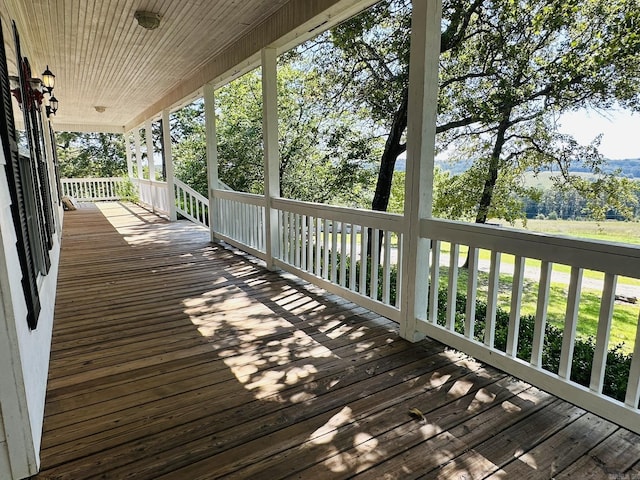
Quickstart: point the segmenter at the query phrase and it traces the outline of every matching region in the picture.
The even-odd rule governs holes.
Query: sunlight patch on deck
[[[344,407],[330,418],[326,423],[316,430],[308,437],[311,444],[319,445],[331,443],[334,439],[338,432],[338,428],[353,421],[353,411],[349,406]]]

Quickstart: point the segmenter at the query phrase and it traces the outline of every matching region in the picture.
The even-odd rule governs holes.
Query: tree
[[[610,207],[625,208],[618,199],[629,185],[601,169],[604,160],[597,150],[598,140],[587,146],[578,145],[572,138],[556,133],[556,115],[581,107],[606,108],[618,102],[630,107],[637,107],[640,96],[640,38],[629,28],[631,19],[638,18],[637,3],[628,1],[540,1],[518,2],[500,0],[484,3],[470,23],[471,38],[443,56],[441,99],[445,95],[449,103],[441,111],[440,119],[474,118],[474,122],[447,132],[444,145],[453,150],[453,159],[474,159],[474,167],[463,174],[460,181],[480,187],[474,192],[464,191],[465,214],[474,214],[476,223],[484,223],[490,215],[513,220],[522,208],[513,210],[513,197],[527,193],[519,181],[525,171],[551,169],[558,172],[557,181],[573,184],[592,205],[604,201]],[[597,179],[587,182],[571,174],[571,164],[586,164]],[[592,207],[592,215],[600,211]]]
[[[337,112],[329,104],[323,103],[321,79],[305,59],[293,52],[281,60],[278,72],[278,85],[280,176],[281,193],[283,197],[321,203],[332,202],[361,206],[373,172],[368,163],[376,144],[362,137],[361,131],[356,127],[358,119],[348,112]],[[220,179],[235,190],[259,194],[263,193],[262,107],[260,71],[254,70],[219,89],[216,95],[217,136]],[[172,131],[176,130],[174,155],[177,176],[206,195],[206,154],[201,102],[197,102],[172,118]]]
[[[208,197],[208,186],[206,154],[206,143],[204,119],[204,106],[202,100],[198,100],[172,113],[170,117],[170,124],[172,151],[175,173],[176,177],[203,195]]]
[[[61,177],[71,178],[88,177],[101,177],[124,176],[127,171],[123,134],[100,133],[58,132],[56,136],[57,152]]]
[[[389,0],[377,4],[365,12],[333,29],[329,35],[329,42],[339,53],[331,60],[324,60],[328,71],[333,71],[333,80],[340,84],[341,97],[355,105],[364,104],[369,107],[373,121],[377,122],[379,129],[385,132],[385,145],[381,155],[375,191],[371,206],[373,210],[387,211],[396,161],[406,150],[405,136],[407,124],[409,55],[411,2],[407,0]],[[472,2],[453,0],[443,5],[444,22],[441,43],[441,52],[446,52],[454,48],[463,40],[471,18],[480,7],[481,0]],[[457,119],[438,127],[439,132],[468,123],[471,119]]]
[[[455,159],[472,160],[472,167],[460,178],[450,180],[449,187],[458,189],[454,198],[459,203],[442,212],[483,222],[491,215],[505,216],[509,220],[523,215],[522,203],[517,198],[529,193],[522,185],[522,174],[528,170],[539,171],[552,168],[560,172],[559,181],[575,182],[566,166],[585,159],[580,156],[587,151],[592,156],[585,163],[595,166],[603,159],[594,160],[593,145],[584,147],[556,133],[555,120],[560,113],[582,107],[607,108],[618,102],[628,108],[639,108],[640,37],[635,30],[640,13],[635,0],[571,0],[493,0],[489,1],[445,0],[443,6],[440,82],[437,131],[439,150],[448,152]],[[372,209],[386,211],[396,159],[404,152],[408,85],[409,2],[405,0],[388,0],[330,32],[329,40],[340,53],[324,63],[338,71],[333,78],[342,84],[341,91],[352,103],[365,102],[386,133],[386,145],[380,161],[380,167]],[[579,186],[594,199],[624,186],[609,174],[594,168],[598,181]],[[615,202],[615,195],[608,195],[608,201]]]

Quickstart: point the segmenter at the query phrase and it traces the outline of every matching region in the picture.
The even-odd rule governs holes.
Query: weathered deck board
[[[516,478],[625,478],[640,471],[640,437],[428,339],[413,345],[398,338],[395,323],[313,287],[264,269],[252,258],[209,243],[207,232],[187,222],[168,223],[135,205],[114,203],[87,206],[66,214],[52,350],[39,479],[128,478],[142,479],[275,478]],[[422,410],[424,419],[409,416],[411,407]]]

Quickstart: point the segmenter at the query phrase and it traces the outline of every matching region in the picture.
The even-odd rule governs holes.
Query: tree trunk
[[[403,91],[402,101],[397,111],[395,112],[389,135],[387,138],[381,160],[379,172],[372,204],[372,210],[381,211],[386,211],[388,206],[392,183],[394,168],[398,156],[406,150],[406,144],[401,143],[402,137],[407,125],[408,89],[406,86]]]
[[[497,182],[500,163],[500,158],[505,142],[506,133],[510,125],[511,107],[504,112],[498,127],[486,177],[476,216],[475,223],[482,224],[486,223],[493,196],[494,189]],[[468,269],[469,263],[469,257],[467,253],[467,257],[461,268]]]
[[[505,138],[506,132],[510,125],[509,120],[511,110],[509,109],[504,115],[498,127],[486,177],[481,198],[480,199],[477,213],[475,223],[485,224],[487,220],[495,186],[498,178],[500,157],[505,143]]]
[[[387,211],[391,190],[393,177],[396,161],[399,155],[406,151],[406,144],[401,142],[405,130],[407,126],[408,92],[408,87],[404,87],[401,103],[395,113],[393,119],[390,132],[385,143],[385,147],[381,159],[380,166],[374,196],[372,202],[372,210],[383,211]],[[366,256],[371,257],[373,241],[372,237],[373,231],[369,227],[368,232],[367,250]],[[378,238],[378,254],[380,254],[382,246],[384,232],[380,230]]]

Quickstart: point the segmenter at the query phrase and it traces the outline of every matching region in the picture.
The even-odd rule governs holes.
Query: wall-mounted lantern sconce
[[[44,101],[45,103],[47,118],[52,114],[55,115],[58,109],[59,103],[55,96],[52,93],[55,83],[55,75],[49,69],[48,65],[42,75],[44,79],[34,78],[30,78],[28,84],[28,104],[36,103],[40,107]],[[11,92],[18,102],[21,108],[23,107],[23,102],[19,76],[9,76]],[[45,100],[45,94],[49,95],[48,103]]]
[[[55,83],[55,76],[49,69],[48,65],[47,65],[45,70],[42,74],[42,80],[44,87],[51,96]]]
[[[52,114],[55,115],[58,109],[59,103],[55,96],[51,96],[50,100],[49,101],[49,105],[46,105],[46,114],[49,118]]]

